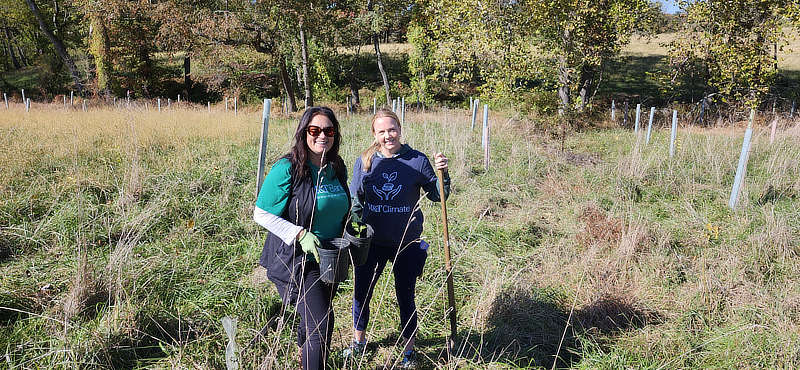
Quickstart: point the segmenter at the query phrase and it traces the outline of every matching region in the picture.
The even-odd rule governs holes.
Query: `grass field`
[[[800,366],[800,130],[796,122],[781,121],[776,142],[770,145],[767,130],[757,127],[743,192],[735,212],[726,207],[744,130],[741,126],[716,130],[680,129],[675,158],[668,157],[668,130],[658,129],[648,147],[624,129],[596,129],[569,135],[562,152],[558,142],[530,127],[542,127],[546,121],[520,122],[500,112],[492,115],[492,168],[483,171],[479,132],[469,132],[468,111],[449,110],[408,114],[404,134],[410,145],[426,153],[442,150],[452,159],[453,195],[448,203],[459,321],[458,353],[447,363],[440,356],[447,335],[439,205],[424,201],[425,237],[433,248],[418,289],[421,368],[549,368],[553,366],[580,368],[791,368]],[[260,110],[244,108],[238,115],[183,106],[167,112],[98,108],[86,113],[39,105],[29,113],[16,103],[0,114],[0,363],[9,368],[224,368],[227,339],[220,320],[225,316],[238,318],[237,341],[243,368],[281,369],[297,365],[293,315],[281,312],[277,294],[256,262],[266,233],[252,221]],[[374,300],[368,354],[359,364],[346,364],[334,354],[332,366],[354,368],[392,367],[399,355],[397,314],[390,275],[385,274]],[[342,154],[349,165],[368,142],[368,115],[341,116],[344,137]],[[335,302],[336,328],[333,344],[336,353],[350,341],[351,281],[342,284]],[[270,121],[269,164],[286,151],[297,118],[277,116]],[[263,335],[258,333],[275,313],[283,317]]]

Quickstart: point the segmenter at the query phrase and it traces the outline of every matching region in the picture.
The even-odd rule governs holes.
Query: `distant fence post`
[[[611,118],[612,122],[615,122],[615,100],[612,99],[611,110]]]
[[[181,103],[180,102],[181,95],[179,93],[177,96],[177,103]]]
[[[489,172],[490,160],[490,133],[488,117],[488,109],[486,112],[487,118],[485,126],[485,137],[484,158],[484,162],[485,172]]]
[[[225,112],[229,111],[228,110],[228,97],[225,97]]]
[[[779,118],[775,117],[772,122],[771,125],[770,144],[773,144],[776,136],[777,124],[778,119]]]
[[[624,104],[624,110],[623,123],[623,127],[625,127],[627,126],[627,122],[629,110],[629,106],[628,101],[625,101]]]
[[[402,97],[401,110],[401,126],[405,124],[405,96]]]
[[[21,89],[21,92],[23,104],[26,104],[26,98],[24,89]]]
[[[734,182],[729,200],[729,208],[734,209],[738,199],[740,188],[744,180],[749,153],[752,134],[752,124],[754,117],[754,109],[751,109],[750,118],[744,137]]]
[[[650,113],[649,116],[649,120],[648,127],[646,135],[646,143],[644,144],[648,145],[650,140],[652,128],[653,121],[654,117],[655,107],[651,107]]]
[[[116,109],[117,105],[116,103],[117,101],[117,97],[114,97],[113,100],[113,105]],[[65,106],[66,104],[66,99],[65,101]],[[65,99],[67,98],[65,97],[64,97]]]
[[[637,104],[636,109],[635,125],[634,130],[635,135],[637,135],[638,137],[640,118],[641,108],[641,104]]]
[[[373,101],[373,115],[377,114],[376,113],[376,103],[377,105],[376,100],[377,100],[374,96]]]
[[[704,117],[706,106],[706,99],[704,96],[701,102],[700,123],[703,124],[704,124]]]
[[[796,108],[796,101],[794,100],[793,99],[790,111],[790,116],[788,117],[792,118]]]
[[[160,97],[158,98],[157,99],[158,112],[161,112],[161,102]]]
[[[475,98],[472,105],[472,115],[471,126],[471,130],[474,131],[475,124],[477,117],[478,107],[479,103],[479,99]]]
[[[268,135],[269,122],[271,107],[271,99],[264,99],[262,115],[262,129],[260,141],[259,157],[257,175],[257,182],[256,197],[257,197],[263,181]]]
[[[82,103],[83,107],[83,111],[86,112],[87,110],[87,108],[86,99],[84,98]]]
[[[392,99],[392,112],[395,112],[396,114],[396,99]]]
[[[234,110],[235,116],[238,116],[238,96],[234,97]]]
[[[70,107],[73,107],[74,105],[74,91],[70,91]],[[130,93],[128,90],[128,100],[129,98]]]
[[[673,110],[672,121],[671,133],[670,140],[670,157],[674,157],[675,148],[675,144],[677,133],[677,110]]]
[[[207,104],[207,109],[208,113],[211,113],[210,105],[210,101],[208,101]]]
[[[485,150],[488,145],[487,146],[488,126],[488,104],[484,104],[483,109],[483,119],[482,140],[482,146]]]
[[[9,108],[8,100],[7,98],[7,94],[5,93],[3,93],[4,98],[5,106],[8,111]]]
[[[30,108],[30,98],[27,98],[24,102],[26,110],[26,112],[29,112]]]
[[[171,98],[168,98],[168,109],[172,110],[171,109]]]

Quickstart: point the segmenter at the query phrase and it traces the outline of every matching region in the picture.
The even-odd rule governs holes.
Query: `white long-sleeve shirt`
[[[255,222],[268,230],[268,231],[277,236],[287,245],[292,245],[297,236],[303,229],[303,227],[294,224],[280,217],[270,213],[256,206],[254,210],[253,218]]]

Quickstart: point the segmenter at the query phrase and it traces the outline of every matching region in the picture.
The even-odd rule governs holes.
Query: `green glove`
[[[320,246],[320,242],[318,238],[311,232],[307,230],[304,230],[302,235],[298,241],[301,246],[301,250],[306,253],[310,253],[314,257],[315,261],[319,261],[319,255],[317,249],[318,246]]]

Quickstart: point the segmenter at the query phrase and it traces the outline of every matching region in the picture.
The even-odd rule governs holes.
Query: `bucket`
[[[366,263],[368,256],[371,240],[374,234],[373,228],[367,224],[359,224],[367,227],[360,235],[349,222],[345,228],[345,233],[344,237],[348,240],[351,245],[350,249],[350,253],[353,259],[354,266],[360,266]]]
[[[317,249],[320,259],[319,264],[321,281],[328,283],[338,283],[347,279],[349,271],[349,257],[347,250],[350,243],[348,240],[341,238],[322,241],[322,247]]]

